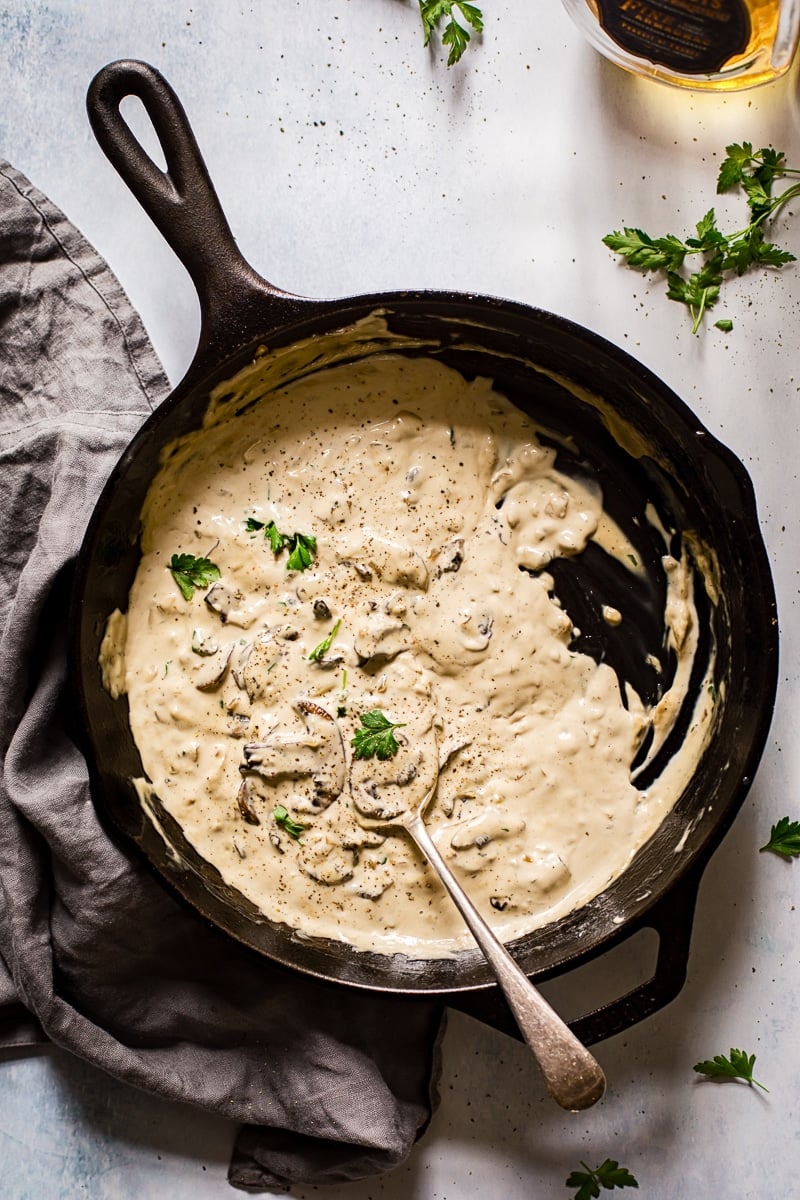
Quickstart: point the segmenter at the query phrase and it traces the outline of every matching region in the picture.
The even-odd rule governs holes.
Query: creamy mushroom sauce
[[[685,742],[650,787],[637,788],[632,767],[647,730],[655,727],[654,748],[662,743],[686,697],[698,632],[689,564],[664,555],[668,597],[664,619],[678,664],[671,686],[652,710],[606,666],[575,650],[573,622],[556,597],[548,565],[555,557],[579,555],[592,537],[634,574],[638,569],[628,540],[605,514],[599,486],[557,470],[554,445],[484,379],[470,381],[433,359],[386,353],[327,368],[275,388],[259,361],[220,389],[204,428],[178,441],[165,458],[143,512],[142,555],[126,613],[110,617],[100,660],[111,695],[127,692],[131,724],[148,782],[201,857],[266,916],[304,935],[337,939],[357,948],[422,958],[447,956],[473,944],[454,906],[407,836],[375,828],[376,818],[396,816],[439,780],[427,821],[442,852],[499,936],[511,940],[584,904],[618,875],[671,809],[691,775],[708,731],[711,705],[702,686]],[[397,725],[394,757],[355,759],[351,743],[364,714],[376,709]],[[168,569],[173,553],[209,557],[221,578],[186,601]],[[317,550],[307,570],[287,570],[288,551],[275,552],[264,532],[271,521],[281,533],[313,535]],[[281,805],[303,831],[294,837],[274,815]],[[607,604],[604,620],[624,628],[626,614]]]

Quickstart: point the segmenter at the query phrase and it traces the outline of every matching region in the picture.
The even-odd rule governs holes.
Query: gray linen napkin
[[[0,162],[0,754],[0,1048],[47,1038],[121,1079],[159,1095],[190,1102],[243,1124],[228,1173],[231,1184],[250,1192],[355,1179],[398,1165],[425,1128],[435,1103],[441,1011],[436,1003],[372,997],[314,983],[268,963],[209,927],[173,899],[142,864],[106,836],[93,809],[85,764],[70,734],[70,694],[66,675],[67,613],[73,561],[100,489],[130,436],[169,390],[167,380],[135,312],[110,269],[64,215],[7,163]]]

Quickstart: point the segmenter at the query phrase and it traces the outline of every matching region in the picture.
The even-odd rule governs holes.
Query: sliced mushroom
[[[471,744],[471,739],[457,739],[453,738],[444,742],[439,746],[438,753],[439,772],[440,774],[457,753]]]
[[[252,798],[252,794],[250,782],[245,778],[241,784],[237,794],[236,801],[240,812],[246,823],[253,825],[260,825],[260,818],[253,808],[251,802]]]
[[[472,651],[482,651],[486,649],[492,636],[494,620],[490,613],[483,613],[478,615],[470,614],[462,621],[461,625],[463,632],[463,644],[466,649]]]
[[[380,857],[374,854],[364,856],[359,864],[359,869],[347,886],[347,890],[367,899],[377,901],[394,882],[393,869],[384,856]]]
[[[243,713],[231,712],[229,715],[230,718],[227,725],[226,730],[229,736],[236,739],[241,739],[246,735],[250,721],[250,714]]]
[[[270,632],[266,632],[250,645],[240,657],[233,676],[240,681],[251,702],[268,698],[277,690],[278,679],[271,677],[288,651],[285,643],[273,637]]]
[[[353,639],[353,647],[362,665],[377,660],[389,661],[412,646],[413,640],[409,626],[395,617],[377,611],[367,615],[362,623],[355,631]]]
[[[436,571],[437,577],[447,573],[457,573],[464,561],[464,539],[459,537],[454,539],[445,546],[438,557]]]
[[[345,827],[338,826],[337,830],[341,843],[345,848],[358,851],[365,847],[372,848],[382,845],[386,836],[377,830],[366,828],[358,823],[352,816],[352,810],[350,810],[351,816]]]
[[[204,600],[208,607],[218,615],[223,623],[227,622],[230,611],[234,608],[237,596],[221,583],[215,583],[205,595]]]
[[[403,586],[426,590],[429,582],[428,570],[421,556],[410,547],[379,537],[367,537],[363,544],[352,544],[345,549],[340,561],[350,561],[362,577],[369,578],[373,572],[385,583],[395,583]]]
[[[414,781],[418,772],[418,768],[416,762],[412,762],[405,765],[398,774],[395,782],[399,787],[403,787],[407,786]]]
[[[214,584],[204,596],[204,600],[207,606],[218,615],[222,623],[241,628],[249,628],[256,616],[244,610],[241,603],[244,598],[242,592],[232,590],[219,582]]]
[[[194,653],[202,657],[215,655],[220,649],[219,645],[211,635],[206,635],[197,629],[193,629],[191,648]]]
[[[196,688],[202,691],[213,691],[221,685],[228,671],[233,651],[233,644],[225,648],[219,649],[213,654],[209,655],[197,670],[193,672],[193,681]]]
[[[242,691],[246,690],[244,675],[244,668],[248,661],[253,648],[253,642],[246,642],[238,648],[233,660],[232,665],[231,672],[237,685]]]
[[[375,820],[392,820],[409,810],[411,804],[401,788],[382,785],[372,778],[352,782],[353,803],[356,810],[364,817]]]
[[[332,885],[346,881],[352,876],[355,864],[355,854],[340,845],[332,831],[328,829],[315,829],[307,832],[298,844],[297,860],[301,870],[316,882]]]
[[[501,809],[493,807],[484,810],[457,825],[450,838],[450,845],[455,851],[467,850],[474,847],[480,849],[496,840],[510,837],[519,833],[525,828],[525,820],[512,817]]]
[[[317,812],[325,808],[342,793],[346,780],[346,767],[343,743],[338,725],[329,712],[313,701],[301,699],[295,705],[304,725],[304,731],[277,730],[261,741],[248,743],[243,747],[244,761],[239,770],[253,773],[272,787],[286,781],[307,786],[294,789],[292,805],[302,812]]]

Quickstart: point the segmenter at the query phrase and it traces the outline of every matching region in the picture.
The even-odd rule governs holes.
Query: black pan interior
[[[647,583],[637,584],[597,547],[554,566],[554,589],[580,630],[575,644],[598,660],[607,661],[648,700],[655,700],[674,668],[662,626],[664,588],[663,547],[643,513],[653,504],[678,553],[686,531],[713,549],[718,567],[718,595],[711,601],[698,575],[699,610],[704,626],[698,673],[715,651],[714,736],[690,784],[666,820],[619,878],[589,904],[512,945],[516,958],[533,978],[552,974],[600,952],[711,853],[743,801],[766,737],[774,698],[777,664],[777,626],[774,595],[749,478],[738,460],[703,429],[688,408],[642,365],[605,341],[554,315],[504,301],[443,293],[397,293],[333,302],[308,303],[306,315],[260,338],[273,348],[315,335],[323,350],[331,334],[380,309],[394,335],[436,343],[424,351],[414,346],[402,352],[434,354],[469,377],[480,375],[494,379],[497,389],[547,429],[559,451],[559,467],[578,473],[588,470],[601,481],[606,506],[628,534],[647,569]],[[494,982],[480,953],[467,950],[453,959],[427,961],[357,952],[343,944],[301,939],[265,919],[197,856],[156,801],[157,826],[145,815],[130,780],[143,772],[129,729],[125,698],[113,702],[101,684],[98,655],[106,619],[115,608],[124,609],[138,559],[138,515],[165,444],[200,425],[211,388],[253,359],[254,341],[199,382],[179,388],[137,435],[110,479],[95,512],[79,561],[75,593],[73,665],[80,697],[95,801],[111,831],[132,839],[165,880],[202,915],[255,950],[296,969],[337,982],[381,990],[449,993]],[[635,615],[620,633],[600,619],[603,602]],[[670,754],[686,729],[679,724],[663,754]],[[649,653],[660,660],[661,674],[645,663]]]

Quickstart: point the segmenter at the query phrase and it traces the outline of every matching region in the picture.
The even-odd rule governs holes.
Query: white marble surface
[[[162,69],[182,97],[239,244],[256,269],[286,289],[318,297],[406,287],[454,288],[507,296],[566,314],[632,352],[665,379],[751,470],[778,592],[782,629],[782,663],[777,709],[761,767],[746,804],[706,872],[701,888],[687,985],[669,1009],[597,1049],[611,1084],[603,1104],[579,1117],[565,1116],[547,1100],[524,1047],[465,1017],[453,1016],[445,1043],[442,1107],[406,1165],[384,1178],[328,1189],[295,1189],[295,1196],[443,1200],[500,1195],[517,1200],[567,1197],[564,1179],[580,1159],[618,1158],[632,1170],[650,1199],[791,1197],[797,1192],[800,957],[796,906],[800,867],[757,852],[775,818],[800,815],[798,711],[798,456],[800,452],[800,266],[731,283],[717,314],[734,318],[734,332],[692,338],[682,308],[612,260],[599,238],[624,223],[684,233],[714,202],[715,168],[728,141],[774,144],[800,163],[797,73],[769,87],[725,98],[679,93],[626,76],[586,47],[557,1],[485,0],[486,34],[453,70],[422,47],[415,0],[193,0],[137,0],[135,7],[84,0],[7,0],[0,8],[0,152],[62,207],[107,258],[139,310],[172,380],[177,382],[193,351],[198,311],[189,280],[98,150],[84,115],[85,89],[97,69],[116,57],[142,57]],[[216,1200],[234,1195],[224,1179],[233,1128],[206,1115],[154,1101],[55,1051],[0,1060],[0,1192],[11,1200],[49,1198]],[[713,1085],[693,1075],[692,1064],[734,1046],[755,1052],[768,1095],[735,1083]],[[643,967],[652,947],[640,943],[619,959],[593,967],[591,988],[611,989],[619,971]],[[800,255],[800,221],[786,216],[775,239]],[[569,981],[550,990],[568,1009]]]

